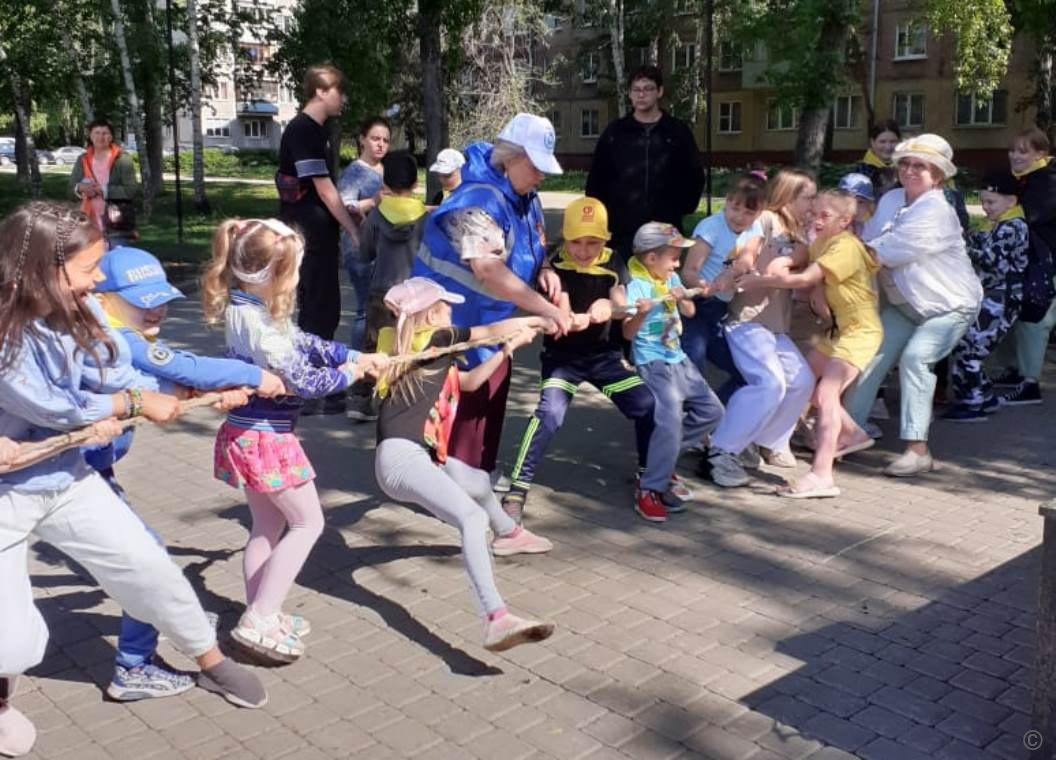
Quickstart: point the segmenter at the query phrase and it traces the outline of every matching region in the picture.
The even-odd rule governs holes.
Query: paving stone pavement
[[[497,581],[512,610],[554,620],[558,631],[550,641],[500,654],[485,653],[453,530],[424,514],[386,501],[373,484],[373,427],[334,417],[305,419],[300,429],[326,505],[327,529],[302,573],[289,605],[314,623],[302,662],[258,671],[270,690],[270,703],[260,711],[240,710],[199,689],[174,698],[123,705],[106,701],[101,691],[110,677],[119,610],[79,568],[42,543],[33,546],[31,571],[38,601],[53,633],[46,660],[22,681],[17,703],[41,730],[35,758],[371,758],[481,758],[793,760],[1023,758],[1029,710],[1037,560],[1042,524],[1035,507],[1054,492],[1053,404],[1002,411],[986,425],[935,424],[933,445],[942,465],[937,472],[906,482],[878,475],[897,443],[891,435],[876,449],[853,457],[837,468],[843,495],[835,500],[790,503],[769,494],[783,472],[764,468],[747,489],[720,490],[695,478],[690,459],[684,472],[700,499],[661,528],[644,523],[630,509],[634,458],[631,429],[597,392],[583,388],[528,501],[528,523],[556,544],[552,555],[496,560]],[[139,512],[160,534],[226,632],[242,609],[241,555],[248,515],[240,494],[211,478],[214,413],[203,410],[164,430],[144,427],[118,474]],[[526,349],[516,370],[504,451],[509,458],[535,401],[535,359]],[[216,351],[221,337],[202,325],[195,301],[176,304],[165,334],[175,344]],[[163,656],[183,668],[193,664],[163,642]]]

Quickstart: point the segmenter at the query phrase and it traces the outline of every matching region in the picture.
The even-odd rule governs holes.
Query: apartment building
[[[1033,50],[1028,39],[1016,38],[1008,73],[993,97],[984,99],[956,91],[954,68],[954,39],[930,29],[919,17],[919,5],[907,0],[866,0],[866,78],[845,88],[833,101],[828,156],[834,160],[853,160],[867,148],[870,104],[876,120],[893,118],[906,133],[936,132],[949,139],[961,164],[979,167],[1001,158],[1012,135],[1033,124],[1033,109],[1021,107],[1032,91],[1029,79]],[[713,102],[712,145],[715,164],[737,166],[753,158],[772,163],[788,161],[794,150],[798,125],[797,109],[782,105],[762,76],[767,65],[765,49],[743,50],[721,38],[716,40],[712,84]],[[572,166],[585,166],[605,125],[618,114],[608,45],[600,29],[580,28],[570,18],[553,20],[548,56],[560,56],[573,63],[565,68],[562,86],[548,88],[562,162]],[[696,25],[693,15],[675,14],[671,43],[659,52],[665,79],[684,75],[697,62]],[[628,71],[648,59],[650,51],[629,47],[625,57]],[[678,116],[686,116],[688,104],[666,100],[663,106]],[[703,148],[706,119],[700,117],[696,129],[698,142]]]

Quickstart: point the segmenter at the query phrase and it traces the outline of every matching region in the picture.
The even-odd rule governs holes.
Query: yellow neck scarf
[[[1020,203],[1012,206],[1000,215],[995,221],[985,220],[980,227],[983,231],[989,231],[1002,222],[1018,218],[1020,219],[1024,218],[1024,212]]]
[[[396,355],[396,330],[391,327],[384,327],[379,332],[376,351],[388,355]],[[428,327],[416,331],[412,337],[411,353],[423,351],[428,345],[436,328]],[[376,383],[376,390],[379,397],[383,398],[387,396],[389,389],[387,380],[384,375]]]
[[[882,159],[870,148],[866,152],[862,160],[866,165],[882,168],[890,168],[893,164],[889,161],[886,162]]]
[[[647,280],[653,285],[652,298],[657,299],[661,299],[668,295],[670,288],[667,283],[666,279],[658,278],[651,273],[647,268],[636,256],[632,256],[628,263],[629,272],[632,278]],[[674,311],[676,307],[675,301],[664,301],[663,305],[666,312],[670,313]]]
[[[140,331],[127,325],[117,317],[104,310],[109,326],[116,330],[121,329],[131,329],[136,332],[148,342],[152,343],[155,342],[157,336],[149,336],[144,334]]]
[[[569,254],[566,247],[563,245],[554,264],[555,268],[587,274],[606,276],[611,276],[618,279],[618,275],[610,269],[602,266],[610,260],[613,252],[608,248],[603,248],[600,254],[589,264],[585,266],[578,264]]]
[[[1045,168],[1050,163],[1050,156],[1044,156],[1031,163],[1025,170],[1021,172],[1012,171],[1013,176],[1018,179],[1028,175],[1040,169]]]
[[[386,220],[395,225],[411,223],[417,221],[425,212],[425,207],[423,201],[414,197],[384,196],[377,208]]]

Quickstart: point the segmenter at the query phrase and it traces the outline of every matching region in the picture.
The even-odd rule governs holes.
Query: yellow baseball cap
[[[583,237],[592,237],[607,241],[611,238],[608,226],[608,216],[607,211],[603,203],[595,198],[583,197],[574,201],[567,206],[564,212],[562,233],[565,240],[572,240]]]

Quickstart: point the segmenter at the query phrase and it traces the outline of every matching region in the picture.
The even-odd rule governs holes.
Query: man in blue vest
[[[560,288],[553,271],[541,271],[546,251],[545,225],[542,207],[536,190],[545,175],[563,173],[554,155],[555,133],[549,119],[520,112],[504,127],[494,145],[483,142],[468,145],[462,183],[428,219],[412,274],[431,278],[448,290],[465,296],[465,303],[453,305],[452,323],[462,327],[489,324],[509,317],[518,309],[553,319],[558,336],[568,332],[571,316],[535,290],[536,282],[554,300]],[[449,455],[465,464],[489,472],[495,468],[510,381],[511,364],[508,360],[478,391],[462,394],[449,444]],[[495,351],[491,346],[467,351],[466,358],[470,367],[478,365]]]

